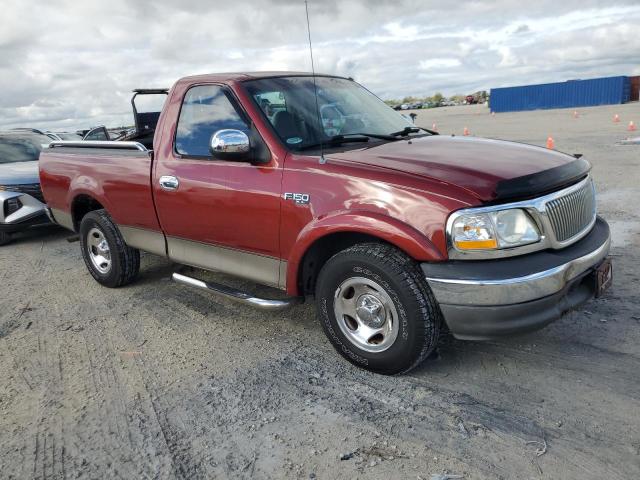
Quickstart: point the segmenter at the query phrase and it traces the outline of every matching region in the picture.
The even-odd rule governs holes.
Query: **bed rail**
[[[49,148],[57,148],[61,147],[76,148],[98,148],[120,150],[134,150],[144,152],[150,151],[145,146],[138,142],[130,141],[54,141],[49,144]]]

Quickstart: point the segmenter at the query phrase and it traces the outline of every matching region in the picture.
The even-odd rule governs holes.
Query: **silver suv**
[[[45,211],[45,203],[40,186],[38,167],[38,160],[41,150],[49,144],[51,140],[48,136],[33,132],[23,131],[0,132],[0,246],[10,242],[13,233],[50,222]]]

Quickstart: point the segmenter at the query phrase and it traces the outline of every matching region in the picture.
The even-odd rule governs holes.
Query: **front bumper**
[[[18,192],[8,191],[0,191],[0,231],[6,233],[12,233],[24,230],[33,226],[51,223],[46,213],[46,206],[41,202],[30,195]],[[9,215],[5,215],[5,201],[12,198],[18,198],[23,206]]]
[[[447,325],[454,336],[461,339],[481,340],[536,330],[559,318],[564,313],[579,306],[594,296],[596,285],[591,273],[607,257],[610,246],[610,234],[608,224],[598,217],[592,231],[581,240],[564,249],[543,251],[527,255],[496,260],[472,261],[453,261],[441,263],[423,263],[422,269],[439,305]]]

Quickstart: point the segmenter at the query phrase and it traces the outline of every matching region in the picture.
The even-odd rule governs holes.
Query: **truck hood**
[[[39,180],[38,161],[25,161],[27,162],[0,163],[0,185],[33,184],[38,184]]]
[[[347,151],[330,156],[334,158],[408,173],[457,186],[470,192],[484,203],[496,200],[508,182],[515,179],[534,194],[533,185],[537,182],[527,182],[538,173],[555,169],[552,173],[567,170],[565,166],[576,161],[576,157],[543,148],[525,144],[505,141],[472,137],[459,137],[434,135],[407,140],[385,143],[374,147]],[[558,175],[545,175],[545,180],[549,186],[548,180]],[[559,182],[552,186],[557,187]]]

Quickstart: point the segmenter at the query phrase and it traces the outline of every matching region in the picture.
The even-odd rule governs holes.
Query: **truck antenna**
[[[323,153],[322,132],[322,126],[316,81],[316,77],[314,63],[309,18],[308,2],[309,1],[305,0],[305,5],[307,26],[309,47],[311,62],[312,74],[315,98],[316,112],[320,137],[320,141],[319,145],[320,151],[320,164],[327,163]]]

